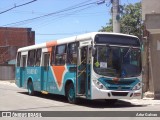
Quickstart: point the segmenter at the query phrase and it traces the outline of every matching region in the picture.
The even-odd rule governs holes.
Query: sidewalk
[[[2,84],[14,86],[16,87],[15,80],[0,80],[0,84]]]
[[[154,94],[155,93],[148,91],[144,93],[144,98],[154,98]]]
[[[0,80],[0,82],[6,82],[15,83],[15,80]]]
[[[144,98],[142,99],[133,99],[128,100],[126,99],[122,99],[125,101],[133,103],[131,104],[142,105],[160,105],[160,100],[155,100],[152,98]]]

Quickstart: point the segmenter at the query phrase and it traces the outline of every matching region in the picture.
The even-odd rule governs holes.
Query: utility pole
[[[113,24],[113,32],[120,33],[120,21],[119,8],[119,0],[111,0],[112,6],[112,18],[113,22],[112,20]]]

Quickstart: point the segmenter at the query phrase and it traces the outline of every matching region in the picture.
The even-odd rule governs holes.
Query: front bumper
[[[136,90],[132,91],[134,90],[128,91],[122,91],[108,90],[98,89],[95,85],[92,89],[92,95],[91,99],[142,99],[142,89]]]

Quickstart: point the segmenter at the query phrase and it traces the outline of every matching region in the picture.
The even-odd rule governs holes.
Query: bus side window
[[[21,67],[24,68],[26,67],[26,55],[22,55],[22,62]]]
[[[35,66],[40,66],[41,59],[41,55],[42,51],[41,49],[37,49],[36,51],[36,55]]]
[[[21,53],[19,52],[18,52],[17,57],[17,67],[20,67]]]
[[[52,47],[51,60],[51,65],[55,64],[55,46]]]
[[[27,66],[34,66],[35,62],[35,50],[30,50],[28,53],[28,57]]]
[[[68,51],[67,56],[67,63],[70,64],[77,64],[77,43],[72,43],[68,44],[68,50],[67,53]]]
[[[64,65],[66,60],[66,45],[60,45],[56,47],[55,61],[55,64],[58,65]]]

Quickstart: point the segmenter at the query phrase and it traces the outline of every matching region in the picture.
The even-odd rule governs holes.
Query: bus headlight
[[[141,89],[142,85],[140,82],[136,84],[133,88],[133,90],[137,90]]]
[[[97,80],[93,80],[94,83],[97,88],[106,90],[106,88],[102,83]]]

